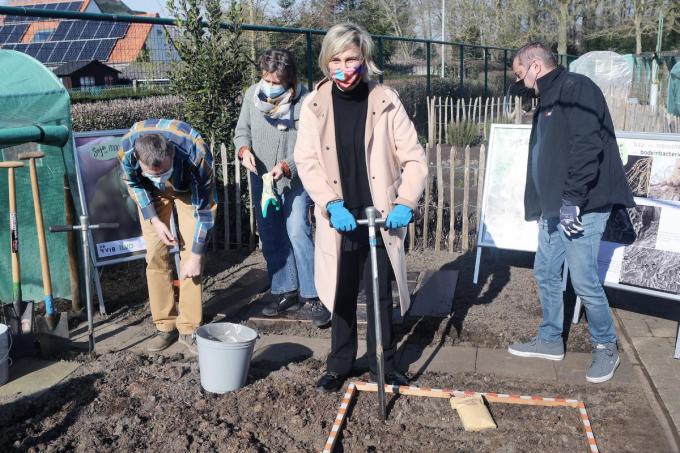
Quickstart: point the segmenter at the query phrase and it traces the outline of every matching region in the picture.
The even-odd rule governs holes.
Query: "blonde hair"
[[[351,23],[342,23],[335,25],[328,30],[323,40],[318,62],[321,70],[326,77],[330,78],[328,66],[332,58],[336,55],[343,52],[353,44],[359,48],[363,56],[367,72],[365,77],[369,78],[382,73],[374,61],[373,57],[374,45],[372,38],[365,29],[358,25]]]

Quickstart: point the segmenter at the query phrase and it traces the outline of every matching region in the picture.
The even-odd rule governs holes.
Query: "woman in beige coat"
[[[406,228],[424,188],[427,174],[426,155],[418,141],[415,129],[395,91],[369,79],[379,71],[373,60],[373,42],[366,31],[354,24],[339,24],[329,30],[323,41],[319,61],[320,67],[326,77],[303,102],[294,159],[302,182],[315,204],[316,229],[315,246],[315,283],[321,301],[332,313],[332,342],[326,372],[316,384],[321,391],[338,391],[351,370],[357,354],[357,332],[356,309],[360,281],[363,275],[366,295],[372,294],[368,233],[365,226],[357,227],[356,218],[363,218],[365,207],[375,206],[381,217],[386,217],[386,228],[381,228],[378,243],[379,292],[383,336],[386,382],[404,386],[408,381],[394,366],[391,327],[392,307],[391,276],[397,280],[402,315],[410,306],[404,250]],[[376,380],[375,340],[372,329],[368,329],[367,340],[371,379]],[[369,295],[367,310],[369,325],[373,325],[373,300]]]

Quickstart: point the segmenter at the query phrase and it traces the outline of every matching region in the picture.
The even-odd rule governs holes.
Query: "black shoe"
[[[318,328],[324,328],[329,326],[331,322],[331,314],[321,302],[318,298],[313,299],[309,299],[311,305],[311,309],[313,324]]]
[[[278,296],[280,297],[278,301],[273,302],[262,310],[262,314],[266,316],[276,316],[285,311],[294,311],[298,310],[301,306],[297,291],[292,292],[288,293]]]
[[[328,371],[317,382],[315,386],[317,390],[328,393],[335,392],[341,389],[345,381],[345,377],[333,372]]]
[[[385,378],[385,384],[388,385],[404,386],[408,386],[410,381],[407,376],[395,370],[390,372],[386,373]],[[373,373],[374,372],[369,372],[369,377],[372,382],[377,382],[377,374]]]

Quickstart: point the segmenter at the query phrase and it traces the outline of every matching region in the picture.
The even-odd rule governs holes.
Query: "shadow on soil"
[[[395,327],[395,342],[402,342],[398,353],[402,358],[400,368],[405,369],[422,358],[426,347],[434,347],[424,362],[414,374],[412,378],[416,379],[420,377],[443,346],[450,343],[449,337],[453,335],[460,341],[471,341],[475,343],[482,343],[471,336],[481,333],[470,333],[464,328],[467,315],[473,306],[491,304],[496,300],[510,280],[512,267],[520,267],[529,269],[533,268],[533,254],[529,253],[494,249],[483,249],[478,284],[472,284],[476,251],[474,249],[439,267],[443,270],[459,270],[459,275],[451,315],[447,318],[439,319],[423,317],[411,318],[411,322],[400,329]],[[570,286],[565,294],[564,333],[565,343],[568,338],[576,299]],[[540,303],[536,299],[536,308],[540,313]],[[534,332],[527,332],[527,336],[534,336]],[[409,348],[408,355],[404,353],[407,346]]]
[[[68,380],[37,396],[28,396],[7,404],[0,405],[0,451],[25,451],[33,446],[57,441],[77,420],[81,411],[87,408],[98,395],[95,385],[96,381],[103,378],[103,374],[91,374],[86,376]],[[43,426],[48,423],[48,419],[58,418],[59,422],[48,426]],[[36,436],[34,432],[41,433]]]

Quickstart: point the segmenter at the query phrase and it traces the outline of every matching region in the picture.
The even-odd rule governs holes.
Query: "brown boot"
[[[178,336],[178,332],[174,330],[170,332],[163,332],[159,331],[153,339],[149,341],[147,348],[147,352],[158,352],[163,350],[167,348],[171,345],[177,340]]]

